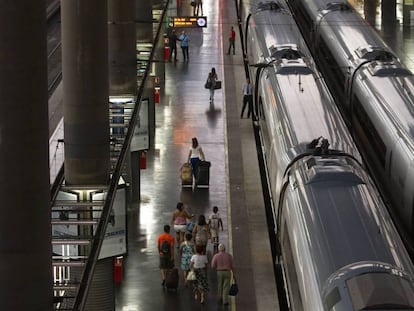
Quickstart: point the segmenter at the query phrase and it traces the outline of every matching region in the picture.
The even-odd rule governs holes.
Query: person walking
[[[193,15],[196,16],[201,15],[202,17],[203,13],[203,1],[201,0],[195,0],[195,4],[193,8],[194,9],[193,11]]]
[[[230,283],[232,275],[234,279],[234,270],[233,259],[232,255],[226,252],[224,244],[220,243],[218,247],[219,252],[213,256],[211,263],[211,267],[217,271],[218,295],[219,301],[223,303],[223,305],[229,305],[229,295],[228,295],[230,287]]]
[[[253,88],[250,82],[250,80],[251,79],[247,78],[245,83],[243,86],[243,105],[241,113],[241,117],[242,119],[247,105],[248,110],[247,113],[247,118],[250,118],[250,114],[252,113],[253,107]]]
[[[202,149],[198,142],[197,138],[193,136],[192,140],[192,144],[189,150],[188,158],[187,163],[191,163],[194,177],[195,178],[195,182],[197,183],[198,175],[198,165],[200,161],[201,160],[205,161],[205,157]]]
[[[206,84],[209,88],[210,92],[210,102],[214,102],[214,94],[217,80],[218,80],[217,74],[215,68],[216,67],[212,67],[210,72],[209,72]]]
[[[187,284],[187,275],[190,269],[190,264],[192,256],[195,254],[195,246],[193,242],[192,241],[192,234],[190,233],[186,233],[185,236],[185,241],[181,243],[179,250],[179,251],[181,258],[181,270],[183,271],[185,284],[186,282]]]
[[[203,304],[205,297],[205,293],[209,290],[207,277],[207,273],[208,261],[207,256],[203,252],[203,248],[197,244],[195,248],[197,252],[191,257],[190,264],[190,268],[195,272],[196,278],[194,282],[194,297],[195,301],[198,301],[198,297],[200,297],[200,303]]]
[[[173,227],[176,234],[177,247],[181,246],[180,245],[184,240],[184,235],[186,231],[187,225],[187,219],[190,220],[193,216],[188,213],[184,208],[184,204],[182,202],[178,202],[176,206],[176,211],[173,213],[172,220]]]
[[[165,282],[166,278],[167,270],[174,268],[174,237],[170,233],[170,225],[164,225],[164,232],[159,235],[157,242],[158,246],[158,250],[160,258],[160,262],[159,267],[162,280],[162,286],[165,286]]]
[[[210,228],[211,238],[213,245],[214,253],[218,252],[219,238],[219,234],[220,226],[222,231],[223,229],[223,223],[217,206],[213,206],[213,212],[209,217],[209,219],[208,224]]]
[[[186,34],[184,30],[183,30],[181,34],[178,38],[178,39],[181,43],[181,47],[184,61],[189,61],[189,43],[190,39],[188,35]]]
[[[173,29],[169,37],[169,62],[171,62],[172,56],[174,52],[174,61],[177,61],[177,49],[176,45],[178,38],[174,29]]]
[[[203,252],[205,255],[207,246],[208,241],[211,237],[210,229],[208,224],[207,223],[204,215],[200,215],[197,223],[193,230],[193,234],[195,242],[195,245],[203,248]]]
[[[233,25],[230,30],[229,39],[229,46],[228,50],[227,55],[231,55],[230,54],[231,49],[233,49],[233,55],[235,55],[235,42],[236,34],[234,30],[234,29]]]

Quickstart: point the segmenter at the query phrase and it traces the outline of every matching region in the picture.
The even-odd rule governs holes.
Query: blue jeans
[[[200,161],[201,160],[197,157],[193,157],[195,158],[191,158],[190,160],[192,167],[194,178],[197,179],[198,177],[198,165]]]

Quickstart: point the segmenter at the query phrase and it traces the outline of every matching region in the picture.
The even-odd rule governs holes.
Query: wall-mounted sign
[[[173,25],[173,27],[177,28],[182,27],[207,27],[207,17],[205,16],[191,16],[185,17],[179,16],[181,17],[172,17]]]

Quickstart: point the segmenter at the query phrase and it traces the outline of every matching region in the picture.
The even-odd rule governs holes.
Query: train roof
[[[306,45],[292,16],[286,5],[279,1],[271,1],[269,2],[259,2],[257,8],[253,11],[250,19],[249,20],[249,31],[252,31],[257,38],[256,42],[259,46],[259,50],[263,53],[262,58],[266,60],[279,59],[283,57],[288,58],[290,57],[285,53],[290,50],[293,58],[303,54],[299,51]],[[306,53],[306,57],[310,57],[310,53]],[[293,56],[296,52],[297,56]]]
[[[365,108],[368,114],[370,110],[376,110],[382,114],[382,122],[392,122],[386,127],[395,129],[395,135],[405,140],[407,146],[414,150],[414,76],[406,69],[392,63],[381,63],[373,62],[364,67],[358,74],[354,84],[354,91],[359,93],[360,98],[366,98],[362,102],[368,104]]]
[[[325,38],[325,42],[334,52],[344,63],[353,62],[355,66],[367,60],[373,60],[377,59],[388,60],[398,60],[397,56],[388,47],[381,38],[370,25],[366,23],[354,9],[347,2],[341,2],[319,1],[308,1],[305,5],[312,9],[308,10],[313,16],[315,23],[317,33],[323,33]]]
[[[299,200],[295,206],[301,210],[294,211],[302,223],[297,227],[301,227],[303,236],[297,236],[296,239],[304,239],[309,247],[312,260],[315,264],[315,269],[320,288],[324,287],[327,281],[335,272],[353,263],[371,261],[386,263],[407,272],[413,278],[413,266],[386,209],[372,183],[370,179],[356,161],[348,157],[331,155],[332,156],[310,156],[297,162],[290,172],[290,184],[300,196],[295,197]]]
[[[316,137],[322,136],[329,140],[332,148],[351,154],[361,162],[361,157],[333,100],[329,93],[325,84],[300,60],[288,60],[284,59],[274,63],[272,67],[268,67],[263,74],[266,77],[261,81],[263,93],[263,101],[268,106],[263,108],[270,114],[267,120],[269,126],[278,128],[286,140],[285,145],[287,149],[291,149],[291,159],[305,150],[304,146]],[[277,125],[270,122],[270,118],[276,120],[280,120]]]
[[[324,82],[316,68],[310,53],[292,16],[283,2],[272,2],[278,7],[270,9],[270,2],[263,5],[259,4],[253,12],[249,20],[248,38],[253,44],[249,53],[251,65],[264,68],[259,83],[264,84],[260,88],[263,92],[263,102],[270,106],[263,109],[268,109],[274,120],[281,120],[280,124],[274,124],[271,120],[267,120],[270,127],[282,127],[282,131],[290,142],[286,142],[286,148],[292,148],[304,144],[319,136],[324,136],[329,140],[333,148],[350,153],[359,158],[360,157],[336,106]]]

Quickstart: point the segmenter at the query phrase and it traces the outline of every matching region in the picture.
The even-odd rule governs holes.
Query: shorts
[[[218,230],[213,228],[210,228],[211,238],[214,239],[212,238],[217,238],[219,235]]]
[[[178,225],[174,224],[174,231],[179,232],[186,232],[186,226],[187,228],[186,224],[180,225]]]
[[[170,256],[160,256],[160,263],[159,268],[162,269],[172,269],[174,267],[174,263],[171,259]]]

